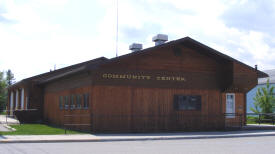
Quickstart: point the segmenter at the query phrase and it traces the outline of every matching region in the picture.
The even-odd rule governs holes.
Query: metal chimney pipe
[[[155,42],[155,46],[163,44],[167,41],[168,41],[168,35],[162,34],[158,34],[152,38],[152,42],[153,40]]]
[[[142,45],[143,44],[134,43],[129,46],[129,50],[131,50],[133,52],[139,51],[143,48]]]

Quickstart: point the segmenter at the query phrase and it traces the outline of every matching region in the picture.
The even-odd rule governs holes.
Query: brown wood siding
[[[29,104],[28,108],[31,109],[37,109],[41,111],[41,116],[43,112],[43,89],[40,87],[34,84],[32,84],[30,88],[29,99]]]
[[[137,55],[126,59],[122,59],[119,61],[103,65],[103,68],[113,69],[117,69],[117,68],[121,69],[144,70],[161,70],[168,71],[166,70],[173,71],[184,71],[189,70],[187,71],[206,72],[217,72],[217,71],[220,66],[218,62],[212,59],[212,58],[201,54],[196,51],[186,48],[182,47],[181,49],[180,47],[181,54],[179,55],[175,55],[174,53],[174,49],[172,48],[162,48],[151,52],[146,54],[147,55]]]
[[[90,85],[85,87],[77,88],[55,92],[49,92],[45,94],[44,99],[44,120],[52,124],[58,125],[63,127],[65,123],[66,124],[91,124],[91,121],[90,114],[92,110],[92,93]],[[89,101],[89,108],[87,109],[70,109],[70,106],[69,109],[60,109],[59,106],[59,97],[62,96],[68,96],[80,94],[81,96],[86,93],[90,94]],[[76,125],[74,126],[70,126],[70,128],[84,129],[85,130],[90,129],[90,127],[84,126],[80,126]],[[65,115],[70,115],[74,117],[65,117]],[[83,106],[83,97],[82,99],[82,108]],[[81,116],[79,115],[88,115],[86,116]]]
[[[128,70],[102,70],[94,73],[94,81],[96,85],[106,85],[127,86],[131,86],[143,88],[143,87],[148,88],[164,88],[187,89],[198,89],[207,90],[207,89],[211,90],[220,89],[220,84],[216,81],[221,79],[215,74],[217,73],[213,73],[201,72],[203,73],[195,72],[180,72],[158,71],[146,71],[142,70],[138,71]],[[143,76],[150,77],[150,79],[129,79],[125,77],[126,76],[127,76],[130,75],[134,76],[139,75]],[[122,75],[126,78],[108,78],[102,77],[105,75],[111,75],[117,76]],[[172,78],[178,78],[176,77],[180,77],[184,79],[181,81],[172,80]],[[167,81],[166,78],[170,78]],[[166,79],[161,79],[159,78],[164,78]]]
[[[156,83],[143,83],[139,82],[138,84],[128,82],[123,85],[139,85],[142,87],[159,87],[168,88],[172,87],[176,88],[199,89],[219,89],[223,91],[231,86],[233,82],[233,63],[228,61],[224,61],[218,60],[213,58],[208,55],[202,54],[198,51],[189,48],[183,47],[178,48],[170,47],[163,48],[146,53],[122,59],[120,61],[116,61],[101,66],[99,73],[95,74],[95,76],[102,72],[125,72],[123,73],[132,72],[141,72],[149,74],[158,75],[168,74],[181,75],[185,77],[187,82],[183,83],[184,84],[179,83],[167,82],[162,84]],[[105,80],[103,82],[99,81],[95,81],[96,83],[101,84],[109,84],[111,83]],[[124,84],[121,82],[117,83],[113,80],[111,84],[115,85]],[[175,54],[175,50],[180,51],[180,54]]]
[[[114,86],[116,87],[110,86],[105,86],[103,87],[99,86],[95,86],[93,89],[93,99],[92,99],[94,111],[93,114],[93,131],[117,130],[119,130],[122,132],[126,132],[125,131],[130,129],[131,106],[132,96],[131,87]]]
[[[79,74],[62,79],[46,84],[44,89],[45,93],[50,92],[56,92],[80,87],[90,85],[92,84],[92,80],[91,75],[88,74],[90,73],[82,73],[80,74]]]
[[[258,81],[257,75],[257,71],[244,66],[236,62],[234,62],[233,69],[234,69],[233,74],[233,87],[234,87],[238,90],[246,93],[257,85]]]
[[[64,126],[64,124],[76,124],[75,126],[70,126],[70,128],[74,128],[78,129],[89,130],[91,129],[91,126],[81,126],[77,124],[88,124],[91,125],[91,121],[92,101],[92,93],[91,78],[89,74],[87,73],[82,73],[76,75],[69,78],[63,79],[46,84],[44,88],[44,120],[53,124],[57,125]],[[79,95],[77,94],[81,95],[82,99],[82,106],[83,104],[83,94],[87,94],[85,93],[89,94],[89,108],[87,109],[59,109],[59,97],[62,96],[64,101],[64,96]],[[66,115],[70,115],[74,117],[64,117]],[[81,115],[86,115],[84,116],[79,116]]]
[[[207,127],[207,125],[201,125],[198,123],[195,124],[194,120],[197,119],[197,120],[203,116],[207,117],[209,115],[222,115],[221,97],[219,90],[193,90],[171,89],[147,88],[141,88],[122,86],[95,86],[93,89],[93,108],[95,109],[93,113],[93,128],[95,132],[103,131],[101,132],[108,131],[121,132],[138,131],[136,132],[145,131],[176,130],[178,129],[173,127],[176,121],[171,121],[177,117],[184,117],[184,119],[178,119],[177,123],[183,123],[188,124],[189,129],[202,129]],[[173,104],[174,94],[191,95],[201,95],[202,99],[202,107],[201,111],[175,111]],[[211,121],[211,127],[219,128],[223,126],[223,121],[213,117],[208,117],[209,119],[205,118],[204,122],[209,124]]]

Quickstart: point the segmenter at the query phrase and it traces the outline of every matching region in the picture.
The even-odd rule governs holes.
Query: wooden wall
[[[234,62],[233,67],[234,71],[233,72],[233,87],[237,88],[238,90],[246,93],[256,86],[258,82],[257,70],[249,68],[242,65],[236,62]]]
[[[95,86],[92,91],[93,97],[92,102],[94,110],[93,113],[93,131],[98,132],[112,131],[113,132],[126,132],[133,131],[135,132],[179,130],[188,129],[192,130],[205,129],[212,127],[217,129],[222,127],[223,125],[222,117],[214,117],[218,115],[222,115],[222,111],[221,96],[219,90],[193,90],[153,88],[139,88],[123,86]],[[202,99],[202,107],[201,111],[178,111],[174,109],[173,99],[175,94],[190,95],[201,95]]]
[[[102,68],[115,69],[121,69],[142,70],[150,70],[175,71],[184,71],[189,70],[187,71],[204,72],[217,72],[220,66],[218,62],[212,58],[208,56],[203,55],[198,52],[188,48],[182,47],[176,49],[172,48],[160,48],[152,51],[145,54],[139,54],[134,56],[122,58],[118,61],[114,61],[114,62],[103,65]],[[175,50],[179,50],[180,54],[175,54]]]
[[[91,89],[90,85],[85,87],[77,88],[67,90],[63,90],[58,92],[49,92],[44,95],[44,120],[52,124],[58,125],[63,127],[65,123],[66,124],[76,124],[75,126],[67,126],[70,128],[76,128],[80,129],[89,130],[91,126],[79,126],[78,124],[91,124],[91,118],[90,114],[92,109],[91,99],[92,101],[91,94]],[[89,102],[89,108],[87,109],[82,108],[80,109],[74,108],[76,109],[70,109],[70,105],[68,109],[60,109],[59,106],[59,97],[62,96],[69,96],[74,95],[81,94],[81,96],[86,93],[90,93]],[[83,104],[83,100],[82,98],[82,102]]]
[[[73,128],[74,128],[86,130],[90,130],[91,128],[91,119],[92,103],[91,105],[92,99],[92,92],[91,79],[89,75],[85,73],[83,74],[79,74],[75,76],[71,76],[71,77],[64,80],[53,82],[46,85],[45,84],[44,91],[44,112],[43,116],[45,121],[55,125],[64,126],[64,124],[75,124],[77,125],[71,126],[68,127]],[[87,109],[82,109],[84,108],[78,109],[69,109],[64,109],[64,106],[62,110],[59,107],[59,97],[62,96],[67,96],[76,95],[80,94],[82,96],[87,93],[90,95],[89,98],[89,108]],[[83,105],[83,97],[82,99],[82,107]],[[85,124],[82,126],[78,124],[80,124]],[[68,115],[70,117],[68,117],[64,115]],[[85,125],[89,123],[89,126]]]

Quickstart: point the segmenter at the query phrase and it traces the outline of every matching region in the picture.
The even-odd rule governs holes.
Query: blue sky
[[[4,0],[0,0],[0,70],[4,70],[11,69],[14,73],[17,81],[27,77],[46,72],[55,67],[59,68],[103,56],[110,58],[115,57],[116,19],[116,0]],[[238,0],[215,0],[209,1],[195,0],[119,0],[119,38],[118,55],[129,53],[128,47],[132,42],[142,43],[145,48],[153,46],[152,38],[155,34],[162,33],[169,35],[169,40],[174,40],[188,36],[194,39],[235,58],[251,66],[258,64],[259,70],[275,69],[275,0],[258,1]]]

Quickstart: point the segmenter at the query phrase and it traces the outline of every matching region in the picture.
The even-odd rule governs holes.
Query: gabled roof
[[[99,57],[101,58],[98,58],[80,63],[66,67],[52,71],[41,74],[28,78],[22,80],[14,84],[9,87],[10,88],[26,83],[30,81],[38,83],[42,83],[58,78],[69,75],[70,74],[76,73],[80,71],[84,71],[88,66],[91,67],[96,67],[101,63],[104,61],[108,60],[108,59],[104,57]]]
[[[161,48],[168,47],[176,47],[180,45],[182,45],[189,48],[195,49],[195,50],[211,57],[217,60],[233,62],[236,62],[252,70],[256,70],[254,68],[235,59],[218,51],[203,44],[189,37],[184,37],[184,38],[168,42],[161,45],[155,46],[138,51],[127,54],[117,57],[110,59],[108,59],[104,57],[102,57],[81,63],[70,66],[60,69],[42,74],[25,79],[11,86],[12,87],[23,82],[30,81],[34,81],[40,84],[42,84],[70,75],[84,71],[87,71],[92,69],[99,68],[101,64],[106,64],[121,60],[122,59],[134,56],[139,55],[145,54],[149,52],[154,51]],[[257,70],[258,72],[258,77],[260,78],[267,77],[269,76],[265,73],[261,71]]]
[[[143,54],[149,52],[153,50],[157,50],[157,49],[170,46],[174,46],[177,47],[177,45],[183,45],[190,48],[194,49],[197,51],[202,53],[203,54],[211,56],[211,57],[216,59],[234,62],[236,62],[252,70],[254,70],[256,69],[252,67],[235,59],[216,50],[197,41],[189,37],[184,37],[184,38],[168,42],[161,45],[155,46],[138,51],[127,54],[117,57],[110,59],[107,61],[106,62],[118,61],[124,58],[129,58],[127,57]],[[265,73],[261,71],[257,70],[259,79],[260,78],[267,77],[269,76]]]

